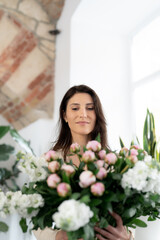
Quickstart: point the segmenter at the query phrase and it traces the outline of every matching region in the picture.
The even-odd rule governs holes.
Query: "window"
[[[135,35],[133,38],[131,53],[132,69],[132,79],[133,101],[135,124],[136,134],[140,141],[142,146],[143,128],[144,122],[146,114],[147,108],[153,113],[155,120],[156,134],[158,139],[160,136],[160,16],[151,22]]]

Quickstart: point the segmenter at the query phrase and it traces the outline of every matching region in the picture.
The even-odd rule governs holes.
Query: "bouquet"
[[[20,154],[19,169],[29,175],[30,179],[29,184],[25,184],[22,189],[22,196],[36,196],[34,204],[26,205],[26,213],[21,220],[22,231],[26,231],[27,227],[25,216],[31,214],[31,222],[34,229],[52,227],[54,221],[55,228],[66,230],[69,240],[81,238],[85,240],[91,240],[95,238],[94,226],[98,224],[101,229],[109,225],[116,226],[115,219],[111,216],[110,212],[114,211],[122,217],[123,224],[128,227],[147,227],[146,223],[139,219],[140,216],[148,216],[148,220],[152,221],[159,218],[160,204],[160,164],[150,156],[142,149],[136,145],[132,145],[128,150],[125,146],[118,152],[102,149],[100,142],[95,140],[87,143],[83,150],[82,155],[80,147],[77,143],[73,143],[70,147],[70,155],[77,155],[80,162],[79,167],[76,167],[71,160],[69,162],[65,162],[59,153],[51,150],[42,157],[38,158],[30,154]],[[23,209],[25,208],[23,202]]]

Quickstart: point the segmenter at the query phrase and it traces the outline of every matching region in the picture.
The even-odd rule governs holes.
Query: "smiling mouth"
[[[85,125],[85,124],[89,124],[89,122],[83,121],[78,121],[80,122],[76,122],[76,124]]]

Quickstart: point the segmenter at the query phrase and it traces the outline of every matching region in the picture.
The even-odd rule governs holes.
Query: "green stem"
[[[129,167],[127,164],[125,167],[121,172],[122,175]]]

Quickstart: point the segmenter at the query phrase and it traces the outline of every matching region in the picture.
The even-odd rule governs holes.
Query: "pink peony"
[[[59,184],[58,184],[57,188],[57,192],[59,196],[64,197],[68,196],[69,194],[70,196],[71,190],[71,186],[67,183],[63,182]]]
[[[101,145],[98,141],[94,140],[90,141],[89,141],[86,146],[86,147],[88,150],[92,150],[92,151],[96,152],[101,150]]]
[[[133,148],[137,150],[140,149],[141,149],[139,145],[133,145],[129,148],[132,149]]]
[[[84,152],[82,156],[82,161],[86,162],[84,163],[93,162],[95,159],[95,153],[90,150],[89,150],[85,152]]]
[[[131,155],[127,157],[131,162],[135,164],[138,160],[137,156],[135,155]]]
[[[75,153],[79,152],[80,150],[80,145],[77,143],[72,143],[70,147],[70,152]]]
[[[138,156],[136,155],[138,155],[138,151],[136,149],[132,148],[130,151],[130,155]]]
[[[102,196],[105,190],[105,188],[104,184],[100,182],[97,182],[91,185],[91,193],[95,196]]]
[[[48,167],[49,170],[53,173],[55,173],[58,169],[59,171],[60,165],[57,161],[51,161],[53,162],[49,162]]]
[[[100,158],[100,159],[104,159],[106,154],[106,151],[105,150],[101,150],[98,154]]]
[[[107,172],[105,168],[103,167],[101,167],[96,175],[96,178],[100,180],[104,179],[107,175]]]
[[[99,160],[95,161],[95,162],[98,168],[105,167],[106,169],[108,165],[103,161],[105,160]]]
[[[59,154],[55,151],[51,150],[45,154],[45,159],[49,162],[55,160],[57,160],[59,158]]]
[[[109,164],[110,165],[111,164],[115,164],[117,160],[117,157],[115,153],[109,153],[107,154],[106,154],[105,158],[105,162]]]
[[[90,171],[84,171],[80,174],[79,178],[80,180],[79,184],[82,188],[86,188],[92,184],[96,181],[96,178],[94,174]]]
[[[65,164],[63,164],[61,168],[63,170],[64,170],[67,176],[72,176],[75,172],[75,170],[73,166]]]
[[[61,178],[56,174],[54,174],[56,173],[52,174],[47,178],[47,182],[48,186],[52,188],[56,188],[59,182],[60,183],[61,182]]]

